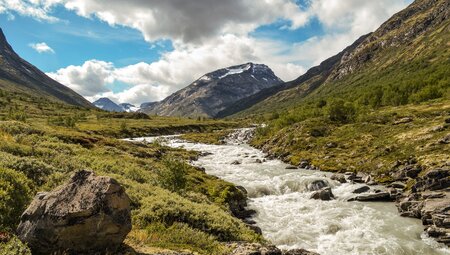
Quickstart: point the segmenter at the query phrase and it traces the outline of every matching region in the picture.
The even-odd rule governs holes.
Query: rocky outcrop
[[[398,209],[402,216],[419,218],[425,226],[425,230],[430,237],[434,237],[437,241],[450,246],[450,169],[436,169],[430,171],[423,176],[418,178],[412,188],[410,193],[400,198],[397,204]]]
[[[275,246],[271,245],[266,245],[257,243],[236,242],[227,244],[227,246],[233,250],[230,255],[320,255],[317,253],[308,251],[304,249],[297,249],[286,251],[282,251]]]
[[[86,171],[80,171],[73,175],[69,182],[53,191],[44,193],[38,193],[31,204],[23,214],[17,231],[20,239],[28,244],[34,254],[51,254],[57,252],[64,252],[64,254],[103,254],[107,252],[114,252],[121,244],[131,229],[130,204],[130,199],[117,181],[109,177],[97,176],[92,172]]]

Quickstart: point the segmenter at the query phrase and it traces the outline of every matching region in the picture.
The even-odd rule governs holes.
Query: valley
[[[236,35],[219,35],[234,23],[212,33],[215,39],[185,35],[170,39],[191,18],[215,15],[208,10],[177,20],[177,31],[153,37],[153,33],[142,33],[140,54],[154,50],[159,61],[149,64],[121,55],[117,63],[92,59],[81,66],[72,65],[55,70],[64,61],[57,55],[62,47],[74,47],[68,39],[60,38],[60,48],[52,48],[44,42],[26,44],[13,35],[14,49],[0,28],[0,255],[66,254],[173,255],[301,255],[368,254],[381,255],[450,255],[450,0],[415,0],[367,34],[360,33],[338,53],[323,58],[301,74],[299,67],[304,55],[293,61],[294,48],[316,42],[314,38],[298,43],[281,41],[297,30],[284,23],[287,16],[260,17],[269,24],[252,32],[268,34],[280,41],[262,39],[248,32],[244,48]],[[103,49],[121,44],[120,50],[97,51],[110,57],[135,50],[134,37],[107,33],[97,36],[90,32],[81,40],[99,41]],[[112,11],[92,14],[78,10],[72,14],[101,25],[124,30],[123,19],[112,19]],[[224,40],[231,41],[234,51],[221,55],[227,48],[197,49],[204,43],[220,44]],[[19,52],[45,61],[45,73],[15,52]],[[0,1],[0,13],[9,23],[25,20],[6,11],[6,5]],[[93,5],[72,5],[68,3],[54,15]],[[142,29],[139,21],[155,13],[149,11],[133,20],[132,29]],[[52,39],[51,32],[34,31],[27,36]],[[276,73],[285,73],[284,65],[296,78],[285,82]],[[298,2],[288,1],[290,5],[270,11],[299,9]],[[245,31],[254,24],[244,22],[232,30]],[[315,19],[306,28],[327,33],[327,27],[315,28]],[[185,61],[189,54],[189,64],[180,68],[173,60]],[[53,1],[42,7],[44,12],[59,4]],[[80,43],[76,55],[85,55],[85,46]],[[247,20],[234,10],[227,14]],[[72,23],[54,20],[56,26]],[[311,8],[319,8],[318,2],[311,1]],[[277,26],[275,34],[267,32]],[[72,57],[77,63],[85,59]],[[232,56],[240,62],[228,61]]]

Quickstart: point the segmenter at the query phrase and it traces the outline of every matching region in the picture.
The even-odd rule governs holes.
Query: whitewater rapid
[[[352,196],[352,191],[361,184],[341,184],[330,179],[330,174],[324,172],[299,169],[285,169],[288,165],[278,160],[267,160],[263,152],[234,140],[225,145],[211,145],[185,142],[175,136],[163,137],[168,146],[204,152],[206,154],[191,164],[205,168],[207,173],[244,187],[248,191],[249,201],[249,207],[257,212],[253,219],[261,229],[265,238],[282,249],[289,249],[302,248],[320,253],[322,255],[382,255],[411,255],[415,254],[438,255],[450,254],[450,249],[436,242],[424,234],[422,225],[420,220],[410,218],[400,217],[394,203],[380,202],[346,202],[346,199]],[[321,180],[328,182],[336,199],[331,201],[324,201],[309,199],[312,192],[308,190],[308,185],[315,180]],[[143,141],[152,142],[154,138],[136,138],[132,141]]]

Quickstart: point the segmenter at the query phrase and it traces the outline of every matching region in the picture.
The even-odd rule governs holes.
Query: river
[[[173,147],[205,152],[210,155],[203,156],[191,164],[205,168],[207,173],[244,187],[248,192],[250,209],[254,209],[258,213],[252,218],[261,229],[265,238],[282,249],[302,248],[320,253],[322,255],[367,255],[371,254],[400,255],[426,254],[427,255],[450,254],[450,249],[439,244],[424,234],[422,225],[420,220],[411,218],[400,217],[394,203],[384,202],[346,202],[348,198],[355,195],[351,192],[363,184],[340,183],[330,179],[330,173],[300,169],[285,169],[288,165],[279,160],[267,160],[264,153],[257,149],[253,148],[238,139],[229,139],[226,145],[211,145],[187,142],[179,139],[175,136],[167,136],[163,138],[166,145]],[[329,201],[314,200],[310,198],[312,192],[307,186],[316,180],[323,180],[329,184],[336,199]],[[136,138],[132,141],[151,141],[156,138]],[[258,163],[257,159],[266,162]],[[241,164],[231,164],[236,161]]]

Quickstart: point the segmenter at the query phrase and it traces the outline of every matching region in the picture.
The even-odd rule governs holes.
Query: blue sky
[[[99,0],[58,0],[20,1],[0,0],[0,25],[10,43],[18,54],[54,78],[91,100],[106,96],[118,102],[130,102],[136,104],[158,100],[187,85],[205,73],[224,67],[251,61],[268,64],[281,79],[288,80],[296,78],[312,66],[340,51],[364,33],[371,32],[393,14],[406,6],[412,0],[307,0],[303,1],[285,0],[268,1],[244,0],[231,0],[227,1],[211,0],[181,1],[177,0],[154,0],[148,1],[130,0],[125,3],[118,0],[103,1]]]

